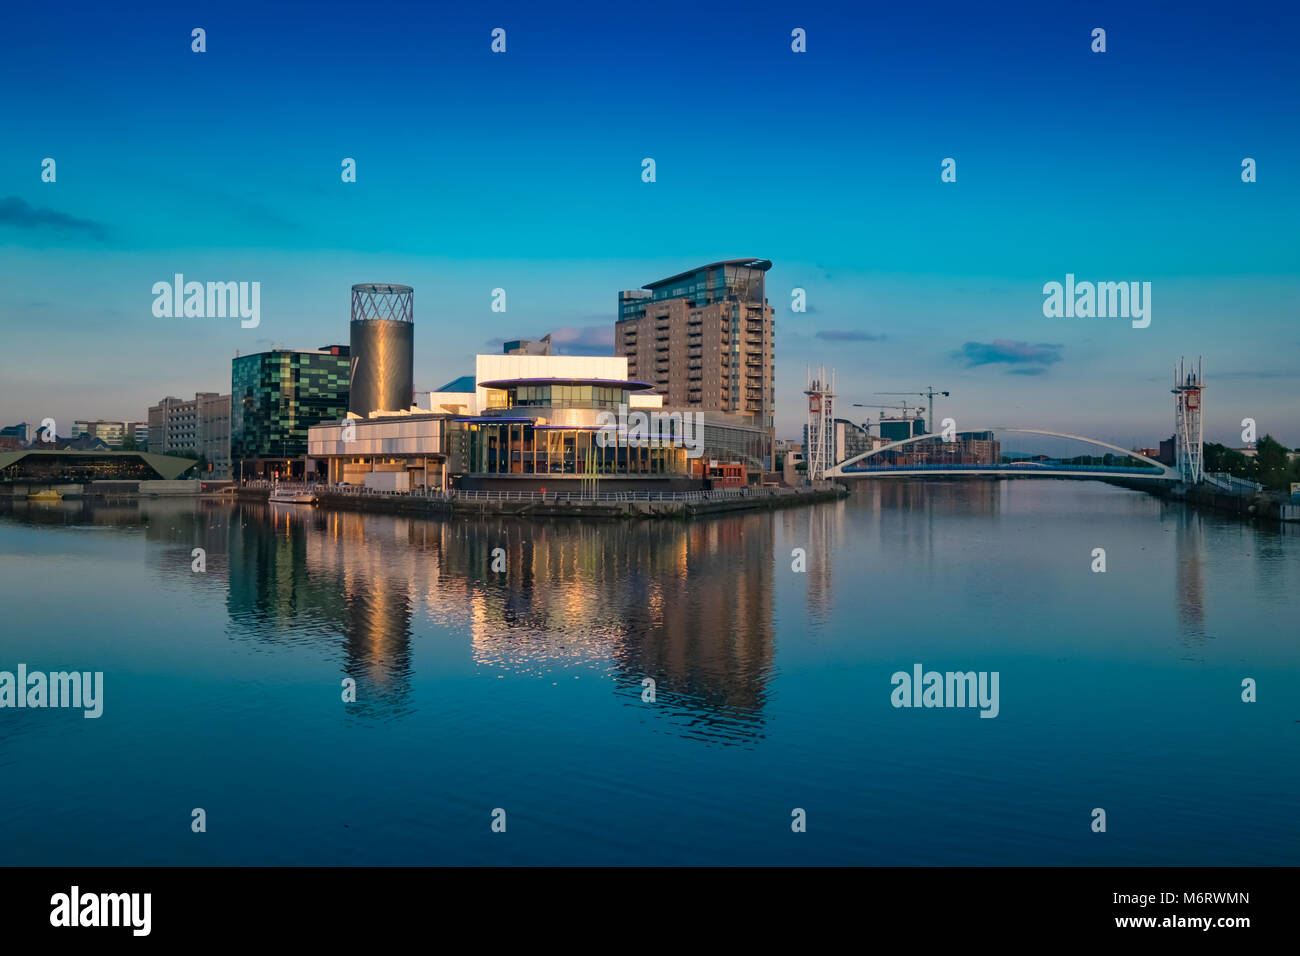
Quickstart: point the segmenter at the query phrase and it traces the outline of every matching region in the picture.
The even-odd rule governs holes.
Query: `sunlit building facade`
[[[321,422],[341,419],[348,413],[350,362],[348,346],[336,345],[317,350],[275,350],[236,357],[232,362],[230,446],[232,466],[238,478],[263,477],[304,477],[310,427]]]
[[[692,483],[686,448],[682,446],[681,415],[662,439],[639,441],[624,428],[608,427],[621,411],[627,413],[634,394],[647,388],[645,383],[623,380],[570,378],[526,378],[480,382],[479,386],[487,390],[487,404],[481,415],[457,419],[452,458],[462,488],[531,487],[538,478],[541,486],[562,490],[566,479],[588,478],[595,481],[623,478],[625,485],[685,487]]]

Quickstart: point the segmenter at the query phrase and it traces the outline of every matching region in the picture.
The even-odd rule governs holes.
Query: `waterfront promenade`
[[[843,485],[827,482],[813,486],[794,488],[735,488],[679,493],[657,492],[614,492],[583,495],[574,493],[542,493],[530,491],[445,491],[387,492],[346,485],[316,487],[317,505],[324,508],[393,514],[552,517],[608,519],[687,519],[741,511],[768,510],[843,498],[849,493]],[[265,499],[269,496],[269,485],[246,485],[237,490],[239,497]]]

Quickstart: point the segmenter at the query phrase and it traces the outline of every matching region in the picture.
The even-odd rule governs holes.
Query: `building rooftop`
[[[640,391],[653,387],[647,383],[625,380],[576,377],[527,377],[529,378],[508,379],[488,381],[479,383],[481,388],[504,389],[512,387],[532,385],[609,386],[622,388],[631,391]]]
[[[666,278],[644,285],[643,289],[651,290],[690,277],[703,270],[726,266],[756,269],[765,272],[773,266],[771,260],[749,258],[743,259],[724,260],[693,268]]]
[[[0,471],[27,457],[39,457],[56,456],[60,458],[103,458],[123,460],[129,458],[140,459],[164,479],[175,479],[197,463],[194,459],[136,451],[120,450],[105,449],[77,450],[73,449],[43,450],[34,449],[6,452],[0,452]]]
[[[440,388],[435,390],[435,393],[463,393],[474,392],[476,388],[476,379],[474,375],[464,375],[444,385]]]

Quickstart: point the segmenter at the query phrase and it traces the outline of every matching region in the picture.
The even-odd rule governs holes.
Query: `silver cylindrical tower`
[[[367,283],[352,286],[350,336],[350,352],[351,364],[349,410],[364,417],[375,411],[406,411],[413,401],[413,290],[411,286]]]

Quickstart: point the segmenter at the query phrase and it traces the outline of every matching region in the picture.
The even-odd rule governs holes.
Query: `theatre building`
[[[629,439],[626,429],[606,427],[601,441],[602,426],[612,419],[599,417],[602,411],[617,417],[621,409],[658,406],[658,396],[645,396],[646,406],[634,395],[649,387],[643,382],[592,378],[519,378],[478,383],[486,390],[486,406],[480,415],[457,418],[450,455],[459,488],[580,491],[584,478],[601,491],[642,490],[695,490],[702,484],[691,476],[687,448],[659,440],[640,442]]]
[[[446,468],[448,431],[453,415],[413,411],[409,413],[386,414],[370,418],[354,418],[316,425],[309,429],[307,457],[314,467],[313,479],[334,484],[365,485],[379,490],[408,491],[419,489],[444,489],[448,487]]]

